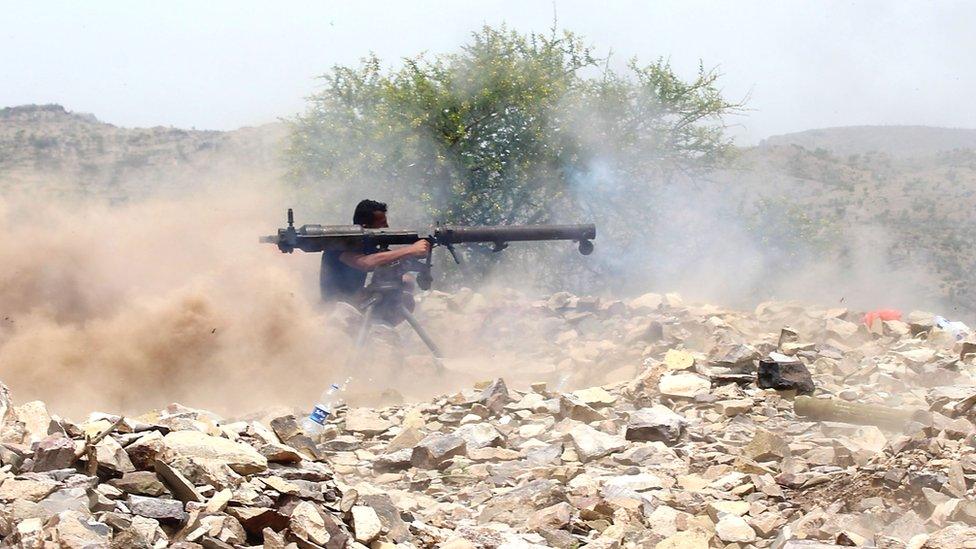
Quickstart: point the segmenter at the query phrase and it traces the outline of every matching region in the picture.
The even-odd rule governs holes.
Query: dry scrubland
[[[330,381],[358,320],[354,310],[323,311],[314,304],[314,264],[294,256],[285,267],[266,267],[277,251],[257,252],[254,236],[274,226],[287,197],[249,185],[277,178],[274,147],[284,130],[275,125],[228,133],[116,128],[53,106],[0,110],[0,172],[5,230],[17,238],[0,242],[3,319],[0,329],[3,392],[0,401],[0,535],[4,546],[131,547],[668,547],[962,547],[976,537],[976,428],[976,342],[933,327],[933,313],[905,311],[903,320],[863,325],[859,309],[773,301],[735,310],[656,293],[627,299],[558,293],[540,297],[503,287],[422,295],[417,312],[444,342],[451,371],[440,379],[405,326],[377,334],[373,367],[359,370],[324,433],[311,435],[300,428],[301,409]],[[768,205],[768,218],[788,223],[781,231],[818,247],[838,232],[869,225],[889,233],[891,261],[922,264],[934,274],[929,297],[959,305],[946,316],[972,314],[971,251],[974,161],[970,134],[930,129],[858,129],[783,136],[741,153],[736,169],[716,175],[726,199]],[[217,219],[200,227],[247,234],[234,242],[228,264],[192,230],[177,229],[209,213]],[[221,207],[180,202],[178,197],[230,178],[246,188],[206,194],[228,201]],[[60,200],[111,204],[72,212],[50,206]],[[175,243],[189,243],[190,252],[151,259]],[[251,210],[263,200],[275,203],[264,219]],[[56,335],[59,347],[30,334]],[[96,230],[71,224],[97,218]],[[32,228],[32,195],[41,223]]]

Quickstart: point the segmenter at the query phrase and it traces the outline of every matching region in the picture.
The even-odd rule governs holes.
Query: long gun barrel
[[[496,251],[506,248],[508,242],[525,241],[539,241],[568,240],[580,242],[580,252],[588,256],[593,250],[592,240],[596,237],[595,224],[580,224],[578,225],[524,225],[502,226],[443,226],[436,229],[433,237],[436,243],[444,245],[451,245],[461,243],[493,243]]]

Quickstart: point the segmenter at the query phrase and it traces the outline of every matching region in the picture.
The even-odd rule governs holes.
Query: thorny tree
[[[293,120],[288,158],[291,178],[312,196],[326,196],[345,207],[364,195],[388,199],[403,217],[466,224],[492,224],[595,221],[623,242],[641,231],[640,220],[650,221],[655,193],[678,177],[692,176],[722,164],[733,150],[721,117],[742,107],[724,99],[717,86],[718,74],[701,66],[690,82],[679,78],[665,59],[644,65],[632,60],[624,74],[615,72],[572,32],[524,35],[508,29],[484,27],[454,54],[406,59],[398,69],[384,70],[376,56],[367,57],[359,67],[336,66],[323,77],[325,87],[310,98],[307,111]],[[334,206],[317,209],[322,213],[344,214]]]

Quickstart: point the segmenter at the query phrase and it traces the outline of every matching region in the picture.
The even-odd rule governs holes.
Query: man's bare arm
[[[378,267],[392,263],[401,259],[412,257],[424,258],[430,250],[430,243],[426,240],[420,240],[413,244],[398,249],[370,254],[364,254],[352,252],[345,252],[340,255],[340,260],[344,263],[352,267],[362,271],[372,271]]]

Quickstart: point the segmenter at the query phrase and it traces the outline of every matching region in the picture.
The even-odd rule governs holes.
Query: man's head
[[[384,203],[368,199],[364,199],[357,204],[353,218],[353,224],[360,225],[366,228],[385,228],[389,226],[386,219],[387,205]]]

